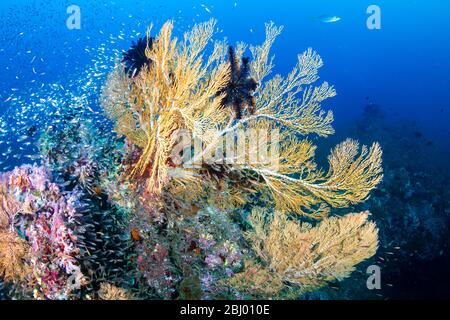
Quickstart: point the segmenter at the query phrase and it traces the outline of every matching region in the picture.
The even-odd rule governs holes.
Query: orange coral
[[[110,300],[114,301],[121,300],[133,300],[134,296],[130,293],[121,288],[119,288],[113,285],[106,283],[102,283],[100,287],[99,294],[99,298],[102,300]]]
[[[3,277],[7,281],[20,281],[25,280],[30,273],[31,269],[27,262],[29,258],[30,248],[28,244],[24,240],[19,238],[15,233],[11,232],[0,231],[0,277]]]
[[[327,218],[314,227],[308,224],[303,224],[288,219],[285,214],[275,213],[272,219],[266,224],[262,218],[268,214],[262,209],[255,209],[252,214],[251,222],[254,229],[246,234],[252,244],[255,252],[267,265],[268,270],[273,271],[273,277],[280,278],[284,281],[299,286],[303,291],[314,290],[324,286],[328,281],[341,280],[347,277],[355,270],[355,266],[365,260],[375,255],[378,247],[378,231],[374,223],[368,220],[369,213],[350,214],[343,217],[337,217]]]

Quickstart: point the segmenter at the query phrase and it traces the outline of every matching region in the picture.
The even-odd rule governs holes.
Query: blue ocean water
[[[450,82],[449,39],[450,21],[448,17],[450,5],[446,0],[419,1],[311,0],[291,1],[287,0],[273,1],[236,0],[212,1],[158,1],[47,1],[23,0],[18,1],[2,1],[0,5],[1,29],[0,69],[2,73],[0,81],[0,92],[2,97],[8,97],[12,88],[25,88],[34,77],[30,61],[33,56],[45,58],[47,62],[41,64],[39,72],[46,72],[38,81],[63,81],[73,74],[89,65],[94,53],[85,51],[86,47],[94,48],[106,43],[110,52],[126,48],[130,41],[126,38],[112,42],[109,36],[115,36],[121,31],[128,37],[138,32],[144,32],[148,23],[153,22],[156,28],[169,18],[174,20],[179,31],[194,23],[214,17],[218,20],[220,30],[232,41],[244,41],[250,43],[259,43],[264,38],[264,23],[271,20],[285,27],[284,33],[277,41],[273,51],[277,57],[275,71],[284,74],[289,71],[295,61],[296,55],[311,46],[321,54],[325,62],[321,77],[336,86],[339,96],[328,105],[335,111],[337,124],[345,125],[354,120],[354,116],[359,115],[367,97],[392,111],[393,121],[400,117],[407,117],[421,122],[436,142],[445,143],[449,140],[448,124],[450,119],[448,86]],[[73,4],[80,5],[82,16],[81,30],[67,30],[67,7]],[[366,10],[373,3],[381,8],[381,30],[369,30],[365,24],[368,17]],[[337,15],[343,19],[336,23],[322,23],[315,18],[324,15]],[[8,107],[4,102],[6,98],[2,100],[2,110]]]
[[[97,98],[102,84],[116,57],[129,47],[131,41],[143,36],[148,26],[153,23],[156,30],[168,19],[172,19],[179,35],[195,23],[214,18],[218,20],[218,37],[227,37],[232,44],[238,41],[257,44],[264,40],[264,23],[270,21],[286,27],[274,46],[276,73],[287,74],[295,64],[297,55],[312,46],[324,59],[326,65],[321,71],[321,79],[335,85],[338,96],[326,103],[325,108],[334,110],[337,135],[327,142],[331,145],[349,135],[364,141],[378,140],[387,147],[387,166],[393,168],[406,167],[408,171],[415,172],[424,164],[432,168],[428,172],[449,173],[450,133],[450,35],[450,2],[445,0],[276,0],[154,0],[116,1],[70,0],[4,0],[0,4],[0,115],[23,112],[27,126],[34,121],[40,125],[39,118],[44,115],[37,113],[28,118],[29,109],[38,109],[52,97],[66,96],[71,101],[73,90],[90,88],[89,100],[93,109],[98,108]],[[65,24],[69,16],[66,9],[71,5],[78,5],[81,11],[81,30],[69,30]],[[381,11],[381,30],[370,30],[367,26],[369,5],[377,5]],[[9,157],[1,160],[3,169],[19,164],[27,159]],[[8,155],[14,153],[14,145],[2,144],[0,151]],[[443,194],[442,215],[448,214],[447,194]],[[323,20],[325,16],[337,16],[341,20],[329,23]],[[406,149],[410,163],[406,164],[400,154]],[[426,190],[430,189],[424,181],[412,181]],[[436,251],[438,256],[445,256],[445,247]],[[409,198],[401,198],[406,209]],[[5,123],[8,129],[18,123]],[[380,125],[372,126],[374,121],[383,121]]]

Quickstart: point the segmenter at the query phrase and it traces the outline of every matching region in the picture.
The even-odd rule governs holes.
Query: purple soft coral
[[[5,175],[2,180],[7,181],[6,188],[7,192],[14,196],[16,200],[22,203],[22,214],[19,218],[18,226],[29,243],[32,249],[30,264],[33,269],[33,275],[39,287],[35,291],[35,297],[51,299],[68,299],[73,291],[83,284],[85,280],[77,261],[79,250],[77,246],[77,239],[74,229],[74,221],[76,213],[75,205],[77,200],[75,193],[68,196],[62,193],[58,185],[51,183],[49,174],[45,168],[34,166],[22,166]]]

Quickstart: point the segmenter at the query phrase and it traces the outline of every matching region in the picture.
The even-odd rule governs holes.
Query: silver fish
[[[334,16],[328,16],[324,15],[319,17],[318,16],[318,20],[324,23],[335,23],[341,21],[342,19],[341,17],[333,15]]]

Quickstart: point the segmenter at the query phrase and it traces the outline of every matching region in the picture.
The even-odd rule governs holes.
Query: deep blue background
[[[271,19],[286,29],[273,48],[276,55],[276,72],[286,74],[296,62],[296,55],[311,46],[321,54],[325,62],[320,77],[336,86],[339,96],[324,105],[335,112],[337,129],[351,124],[361,112],[367,98],[391,111],[390,117],[393,122],[405,117],[415,119],[424,126],[424,130],[438,143],[444,146],[449,141],[450,104],[450,2],[445,0],[410,1],[406,0],[259,0],[217,0],[213,1],[175,0],[99,1],[89,0],[9,0],[0,2],[0,114],[9,106],[4,101],[13,94],[18,94],[35,86],[38,91],[41,83],[59,81],[63,83],[83,70],[89,67],[96,54],[96,48],[106,43],[106,54],[113,55],[130,45],[130,36],[145,31],[148,24],[154,21],[156,29],[167,19],[174,19],[179,32],[193,24],[214,17],[219,20],[219,29],[223,29],[221,36],[227,36],[231,42],[242,40],[249,43],[260,43],[264,38],[264,23]],[[378,4],[382,10],[382,30],[369,31],[366,26],[366,9],[371,4]],[[80,5],[82,15],[82,29],[70,31],[66,27],[66,8],[72,4]],[[324,14],[342,16],[342,22],[328,24],[322,23],[315,18]],[[123,40],[116,38],[121,31],[123,35]],[[210,14],[201,4],[209,8]],[[29,62],[36,56],[34,63]]]

